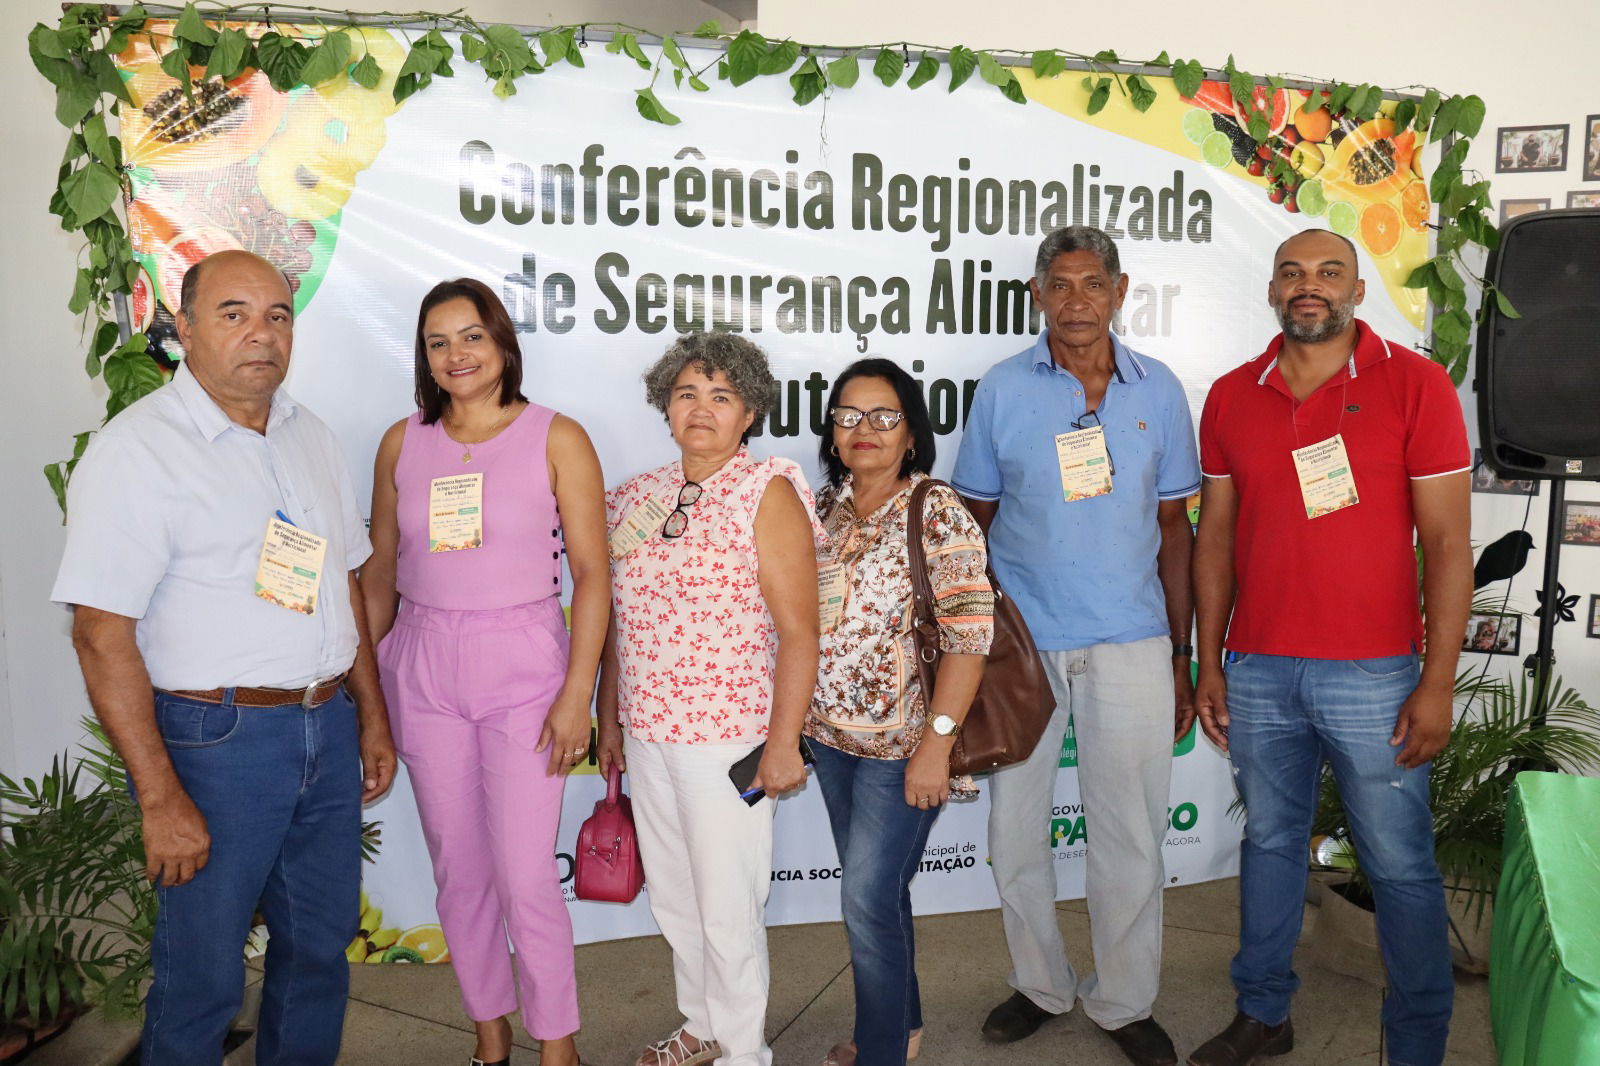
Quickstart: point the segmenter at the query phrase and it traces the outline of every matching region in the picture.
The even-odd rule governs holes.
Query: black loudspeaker
[[[1540,212],[1517,217],[1501,227],[1501,245],[1487,258],[1486,278],[1508,297],[1520,318],[1502,315],[1491,296],[1478,329],[1477,378],[1480,437],[1485,462],[1501,476],[1516,479],[1600,479],[1600,208]]]

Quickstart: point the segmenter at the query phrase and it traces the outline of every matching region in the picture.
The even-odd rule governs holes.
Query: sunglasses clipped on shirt
[[[668,516],[661,528],[661,536],[665,539],[674,539],[682,536],[689,522],[688,509],[694,505],[703,493],[702,484],[687,480],[679,494],[676,507]]]
[[[1085,430],[1103,426],[1097,409],[1087,411],[1078,419],[1071,422],[1070,427],[1074,430]],[[1107,456],[1110,476],[1115,477],[1115,461],[1107,447]]]
[[[870,427],[876,430],[885,432],[891,430],[903,420],[904,415],[902,411],[881,407],[865,411],[849,406],[839,406],[830,409],[829,416],[834,425],[847,429],[856,427],[864,418]]]

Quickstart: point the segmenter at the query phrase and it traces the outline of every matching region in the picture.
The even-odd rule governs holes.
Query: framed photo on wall
[[[1465,652],[1514,655],[1520,652],[1520,633],[1522,618],[1517,614],[1475,614],[1469,616],[1461,650]]]
[[[1582,169],[1582,181],[1600,181],[1600,115],[1591,115],[1586,118],[1585,126],[1584,151]]]
[[[1587,637],[1600,639],[1600,594],[1595,594],[1590,597],[1589,613],[1587,631]]]
[[[1539,495],[1539,482],[1535,480],[1517,480],[1501,478],[1485,463],[1481,449],[1474,449],[1471,491],[1475,493],[1532,496]]]
[[[1497,132],[1497,173],[1510,173],[1557,172],[1566,169],[1567,143],[1570,125],[1501,127]]]
[[[1551,206],[1551,201],[1547,198],[1540,199],[1508,199],[1500,201],[1500,216],[1499,220],[1502,225],[1510,219],[1536,211],[1548,210]]]
[[[1600,502],[1570,501],[1565,502],[1561,540],[1562,545],[1600,546]]]
[[[1600,207],[1600,190],[1574,190],[1567,193],[1566,208],[1593,208]]]

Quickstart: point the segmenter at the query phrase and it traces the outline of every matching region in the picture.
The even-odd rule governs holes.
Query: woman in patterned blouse
[[[804,474],[791,459],[752,457],[744,447],[752,427],[776,398],[776,383],[760,348],[738,335],[695,333],[681,336],[646,375],[647,398],[665,416],[682,457],[634,478],[607,494],[613,577],[613,616],[598,689],[599,760],[602,773],[626,760],[652,915],[672,948],[682,1025],[639,1055],[636,1066],[770,1066],[773,1056],[763,1037],[769,973],[763,914],[770,884],[773,802],[755,791],[748,804],[728,778],[730,767],[767,740],[752,786],[773,797],[804,782],[799,736],[816,675],[818,630],[815,541],[820,534]]]
[[[913,487],[927,476],[934,460],[934,436],[925,402],[912,377],[890,360],[868,357],[849,366],[834,384],[828,405],[833,429],[819,449],[830,482],[818,498],[827,538],[818,558],[822,592],[843,588],[842,604],[824,611],[818,681],[804,730],[814,743],[818,774],[842,868],[842,909],[851,949],[856,997],[854,1040],[833,1046],[823,1066],[901,1066],[916,1054],[922,1029],[908,889],[933,823],[954,786],[970,791],[970,781],[951,782],[949,762],[954,740],[981,678],[993,630],[993,596],[987,577],[984,535],[951,488],[938,486],[925,497],[923,537],[942,655],[931,705],[918,682],[912,626],[912,580],[907,543],[907,511]]]

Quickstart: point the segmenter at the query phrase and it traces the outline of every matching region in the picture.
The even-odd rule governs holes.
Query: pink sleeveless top
[[[420,412],[408,419],[395,472],[399,541],[396,584],[402,598],[418,605],[447,610],[493,610],[541,600],[560,593],[562,542],[555,498],[549,480],[546,451],[549,428],[556,412],[531,403],[492,440],[465,446],[449,438],[441,422],[423,426]],[[436,477],[483,473],[484,544],[479,548],[435,553],[428,551],[428,515],[430,484]],[[470,448],[471,462],[463,462],[462,455]]]

